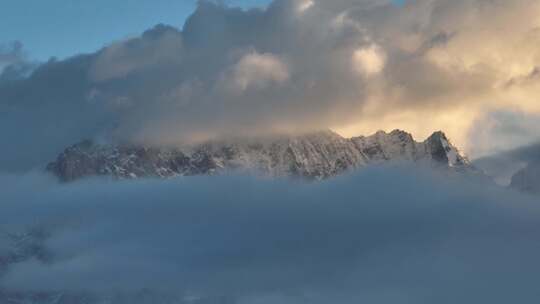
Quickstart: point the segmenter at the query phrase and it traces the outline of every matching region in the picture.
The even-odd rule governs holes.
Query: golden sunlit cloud
[[[372,46],[362,48],[355,51],[353,55],[353,63],[356,69],[359,73],[364,75],[368,77],[374,75],[379,74],[383,70],[385,63],[385,55],[383,50],[379,47],[375,45],[370,45]]]
[[[110,141],[132,142],[156,145],[173,145],[222,137],[276,133],[299,133],[330,128],[346,136],[366,135],[381,130],[401,129],[412,133],[419,141],[438,129],[446,132],[453,142],[472,158],[540,140],[540,136],[530,130],[535,123],[517,124],[516,119],[535,120],[540,111],[540,2],[536,0],[415,0],[399,6],[385,0],[278,0],[263,9],[243,10],[210,1],[201,1],[196,11],[181,29],[160,25],[136,38],[116,42],[93,54],[45,64],[37,72],[38,77],[22,80],[14,87],[0,86],[0,100],[11,100],[11,96],[26,96],[24,102],[8,107],[13,121],[32,121],[43,138],[55,134],[56,151],[80,138],[105,138]],[[21,142],[13,151],[30,150],[36,136],[18,137]],[[53,132],[47,131],[49,121],[55,121],[61,130]],[[1,130],[11,130],[10,125],[0,122]],[[497,133],[499,129],[506,131],[504,137]],[[509,115],[493,113],[519,113]]]
[[[310,8],[315,4],[313,0],[299,0],[298,6],[298,10],[301,14],[302,13],[306,11]]]
[[[409,130],[420,138],[426,137],[434,130],[445,130],[462,149],[474,154],[490,153],[489,151],[479,152],[478,138],[471,138],[474,129],[490,126],[477,126],[478,122],[491,113],[501,111],[518,111],[530,115],[540,114],[540,38],[540,3],[536,1],[492,1],[488,3],[481,1],[438,1],[418,0],[408,4],[402,9],[392,11],[387,19],[364,23],[364,29],[369,31],[370,38],[380,42],[389,53],[384,76],[367,82],[368,95],[364,100],[364,105],[359,113],[357,122],[335,127],[339,132],[345,135],[374,132],[379,129],[390,130],[394,128]],[[382,60],[377,60],[375,48],[367,48],[355,52],[355,61],[366,76],[382,70]],[[539,136],[530,140],[539,140]],[[363,20],[357,19],[361,25]]]

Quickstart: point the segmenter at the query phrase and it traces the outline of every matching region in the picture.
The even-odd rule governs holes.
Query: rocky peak
[[[279,137],[211,142],[188,148],[153,148],[123,145],[118,146],[97,144],[90,141],[85,141],[68,148],[58,156],[57,160],[49,164],[47,169],[64,181],[70,181],[89,176],[108,176],[120,179],[129,179],[145,177],[167,178],[177,176],[213,174],[230,170],[251,170],[274,176],[293,176],[311,179],[325,179],[364,166],[386,162],[420,162],[444,168],[459,169],[472,168],[466,160],[450,142],[442,132],[438,132],[422,143],[416,142],[409,133],[397,129],[389,133],[381,131],[371,136],[362,136],[349,139],[327,130],[298,136],[283,136]]]
[[[437,163],[446,164],[450,167],[459,167],[470,166],[469,160],[461,154],[457,148],[451,143],[446,134],[441,131],[437,131],[430,136],[425,142],[426,147],[426,151]]]

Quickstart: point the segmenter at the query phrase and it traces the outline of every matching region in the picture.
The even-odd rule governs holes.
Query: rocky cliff
[[[459,171],[472,168],[468,161],[450,142],[443,132],[436,132],[424,142],[416,142],[410,134],[396,129],[390,133],[381,132],[365,137],[345,138],[331,131],[316,132],[300,136],[286,136],[266,138],[209,142],[195,146],[179,148],[161,148],[132,145],[106,145],[85,141],[67,148],[56,160],[48,165],[46,169],[65,181],[71,181],[90,176],[107,176],[117,179],[156,178],[216,174],[233,170],[243,170],[259,172],[271,176],[301,177],[311,179],[323,179],[366,166],[392,162],[406,162],[417,163]]]

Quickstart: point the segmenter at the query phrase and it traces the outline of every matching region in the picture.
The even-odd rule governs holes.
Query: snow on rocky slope
[[[232,170],[242,170],[255,171],[272,176],[299,177],[318,180],[332,177],[348,171],[367,166],[390,162],[404,162],[419,163],[459,171],[473,170],[471,164],[450,142],[443,132],[436,132],[424,142],[416,142],[411,135],[403,131],[395,130],[390,133],[380,132],[367,137],[344,138],[331,131],[324,131],[298,136],[287,136],[268,138],[208,142],[193,147],[177,148],[160,148],[129,145],[103,145],[85,141],[68,148],[53,162],[47,166],[47,170],[53,173],[63,181],[72,181],[89,176],[108,176],[117,179],[131,179],[151,177],[164,178],[172,177],[215,174]]]

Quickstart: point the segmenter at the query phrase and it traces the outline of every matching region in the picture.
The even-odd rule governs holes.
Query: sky
[[[0,34],[0,68],[4,69],[0,77],[0,135],[11,143],[0,160],[0,165],[14,167],[20,163],[39,166],[71,144],[86,139],[154,145],[178,145],[235,136],[264,136],[276,133],[302,133],[329,128],[347,137],[372,134],[379,130],[403,129],[420,141],[441,129],[467,155],[474,159],[538,142],[540,138],[536,131],[540,124],[540,107],[536,97],[540,93],[539,6],[534,0],[522,0],[514,2],[476,0],[472,1],[416,0],[402,5],[386,0],[276,0],[272,2],[182,2],[88,2],[11,2],[0,18],[1,26],[8,29]],[[42,147],[41,159],[32,153],[36,144]],[[41,14],[25,13],[30,6]],[[46,62],[50,56],[58,56],[56,60]],[[172,25],[154,27],[158,23]]]
[[[188,16],[195,10],[197,0],[146,0],[142,1],[130,0],[108,1],[104,0],[88,1],[54,0],[49,1],[29,0],[4,0],[0,12],[0,27],[4,29],[0,34],[0,44],[12,41],[19,41],[23,43],[30,58],[41,61],[45,61],[52,57],[63,58],[81,53],[92,52],[114,41],[123,39],[137,35],[159,23],[169,24],[180,28]],[[228,5],[247,7],[258,7],[265,6],[269,0],[227,0]]]
[[[52,57],[63,58],[81,53],[92,52],[114,41],[135,36],[157,24],[162,23],[181,28],[187,17],[195,10],[197,0],[146,0],[142,1],[128,0],[108,1],[104,0],[86,1],[54,0],[47,1],[31,0],[4,0],[0,12],[0,27],[4,29],[0,34],[0,44],[15,41],[23,43],[30,58],[41,61],[45,61]],[[238,6],[246,8],[265,7],[271,0],[227,0],[223,2],[231,6]],[[404,0],[395,0],[395,3],[403,3]]]

